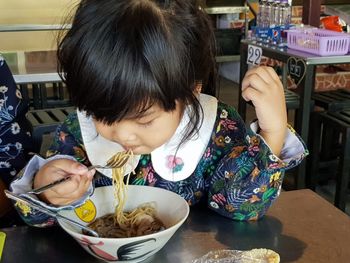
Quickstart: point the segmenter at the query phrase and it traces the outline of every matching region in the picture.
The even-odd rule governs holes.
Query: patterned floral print
[[[184,163],[182,159],[178,157],[171,155],[172,156],[167,156],[167,166],[170,170],[171,168],[174,174],[175,173],[181,171],[184,165]]]
[[[7,185],[12,181],[14,177],[26,164],[29,158],[28,153],[31,149],[31,135],[29,132],[28,124],[24,116],[28,108],[28,104],[23,99],[20,91],[17,87],[15,83],[12,75],[3,57],[0,54],[0,174],[1,178]]]
[[[300,163],[306,154],[306,150],[286,164],[273,155],[267,146],[255,133],[247,129],[235,109],[219,102],[216,121],[207,147],[193,174],[184,180],[175,182],[166,180],[159,176],[153,168],[150,155],[142,155],[134,174],[130,178],[130,184],[145,185],[164,188],[177,193],[187,200],[190,205],[206,202],[209,208],[216,211],[222,215],[235,220],[256,220],[263,216],[276,198],[278,197],[283,178],[284,171]],[[72,114],[67,120],[57,131],[56,139],[50,150],[49,155],[60,153],[71,155],[84,164],[89,165],[84,148],[76,114]],[[95,187],[111,184],[111,180],[104,176],[95,182]],[[178,160],[170,158],[172,168],[179,169],[185,160]],[[39,222],[38,218],[27,219],[32,221]]]

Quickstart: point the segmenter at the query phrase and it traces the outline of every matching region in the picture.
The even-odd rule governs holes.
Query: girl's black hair
[[[176,106],[176,100],[190,107],[190,120],[183,141],[193,136],[202,123],[201,115],[202,109],[194,92],[196,79],[203,82],[203,91],[212,94],[215,89],[216,75],[214,35],[210,20],[200,7],[197,0],[175,0],[171,1],[151,0],[81,0],[73,20],[72,27],[62,39],[58,47],[59,72],[63,72],[61,77],[66,83],[72,103],[80,110],[86,111],[87,115],[92,116],[97,120],[109,125],[126,118],[136,118],[155,103],[166,111],[173,111]]]

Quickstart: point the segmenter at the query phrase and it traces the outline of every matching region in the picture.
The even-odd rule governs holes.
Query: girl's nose
[[[137,138],[137,136],[135,132],[129,129],[121,129],[119,128],[117,132],[115,134],[117,141],[121,143],[121,144],[125,144],[130,143],[136,140]]]

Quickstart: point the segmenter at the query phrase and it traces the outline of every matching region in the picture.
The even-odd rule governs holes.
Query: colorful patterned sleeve
[[[215,147],[222,147],[221,151],[225,153],[212,175],[207,179],[210,186],[208,198],[208,204],[210,208],[225,216],[235,220],[243,221],[250,220],[256,220],[262,217],[278,196],[280,192],[283,179],[284,171],[299,164],[307,154],[307,151],[304,144],[291,127],[287,127],[288,131],[280,159],[274,155],[264,141],[262,137],[254,132],[251,128],[246,128],[244,123],[234,109],[219,103],[219,120],[216,128],[213,132],[213,142],[218,142],[221,138],[222,144],[216,143]]]
[[[68,116],[64,123],[57,128],[52,144],[47,153],[47,157],[53,158],[57,155],[61,155],[70,156],[82,163],[89,166],[89,162],[86,156],[86,153],[83,146],[80,131],[78,120],[75,113]],[[20,203],[16,203],[15,206],[22,218],[27,224],[32,225],[38,227],[47,227],[56,224],[56,220],[53,218],[39,211],[32,209],[29,207]],[[18,178],[22,177],[19,173]]]

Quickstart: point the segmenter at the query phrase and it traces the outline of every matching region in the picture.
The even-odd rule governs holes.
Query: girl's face
[[[147,110],[142,116],[136,119],[128,119],[109,125],[104,124],[95,120],[94,121],[95,126],[98,133],[105,138],[111,141],[113,141],[123,146],[125,150],[131,149],[134,154],[148,154],[168,141],[174,134],[182,118],[183,108],[180,103],[176,102],[176,109],[170,112],[166,112],[157,105],[154,105]]]

